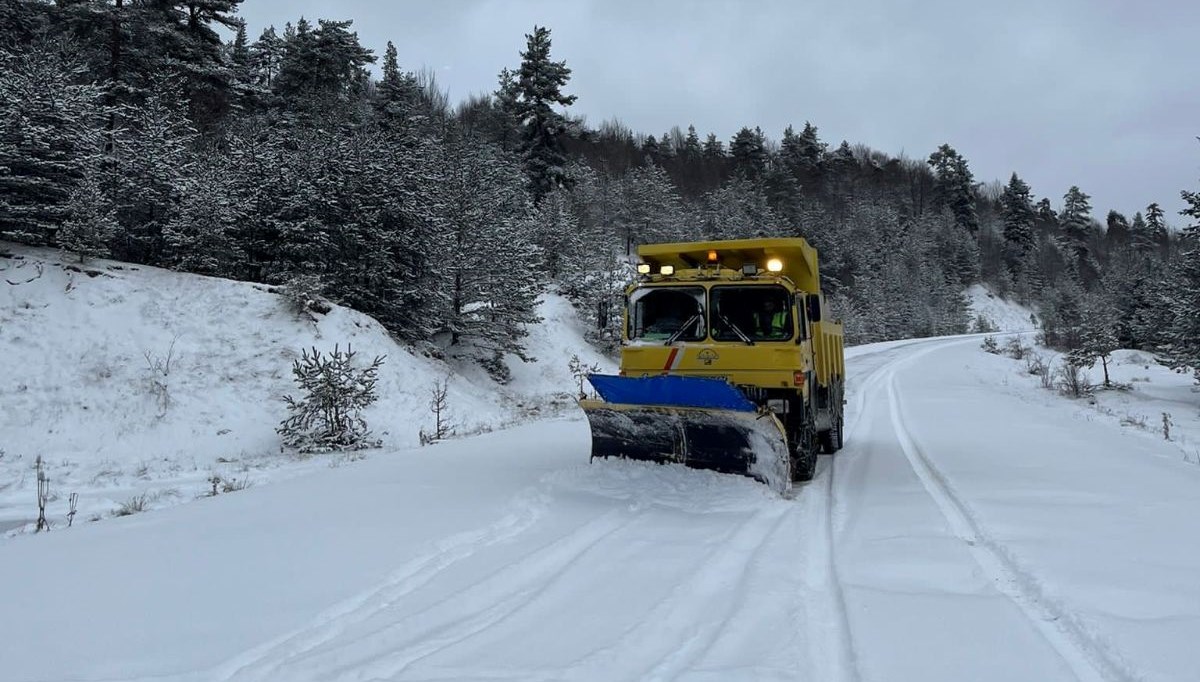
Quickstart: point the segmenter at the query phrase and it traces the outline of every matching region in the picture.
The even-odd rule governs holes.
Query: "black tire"
[[[810,419],[807,424],[801,427],[797,434],[792,461],[792,481],[797,482],[809,481],[814,477],[818,454],[818,437]]]

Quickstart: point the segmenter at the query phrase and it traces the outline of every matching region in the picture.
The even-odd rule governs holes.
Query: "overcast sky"
[[[1200,36],[1200,1],[1055,0],[994,2],[905,0],[756,2],[667,2],[655,0],[393,0],[245,0],[240,11],[254,40],[264,27],[299,18],[353,19],[361,42],[381,56],[388,39],[396,44],[402,69],[433,68],[455,103],[470,94],[494,90],[499,69],[517,67],[525,36],[536,23],[552,29],[552,55],[574,70],[567,92],[580,98],[570,110],[594,125],[614,117],[639,132],[660,135],[672,126],[694,124],[702,136],[711,131],[727,142],[741,126],[758,126],[777,141],[786,125],[811,121],[832,147],[844,139],[889,153],[923,159],[945,141],[967,158],[978,181],[1006,180],[1014,170],[1058,208],[1072,183],[1091,195],[1095,216],[1101,220],[1110,208],[1130,214],[1158,200],[1174,225],[1185,225],[1179,189],[1200,189],[1200,58],[1195,47]]]

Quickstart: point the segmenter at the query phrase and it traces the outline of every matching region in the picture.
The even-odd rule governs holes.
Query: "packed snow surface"
[[[850,349],[846,449],[822,459],[815,480],[783,498],[749,479],[638,462],[588,460],[588,428],[579,417],[563,418],[416,449],[397,448],[349,465],[155,512],[38,535],[24,534],[0,544],[0,656],[7,680],[1098,680],[1200,680],[1200,660],[1190,648],[1200,635],[1200,550],[1191,539],[1200,510],[1200,467],[1184,461],[1179,448],[1041,390],[1016,361],[982,352],[976,337],[888,343]]]

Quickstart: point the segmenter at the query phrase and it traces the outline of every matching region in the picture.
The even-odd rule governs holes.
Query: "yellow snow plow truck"
[[[620,375],[589,375],[589,379],[600,398],[579,401],[591,424],[593,457],[618,457],[665,462],[750,476],[781,492],[813,476],[819,448],[830,454],[842,447],[844,391],[843,329],[840,321],[832,320],[820,287],[817,252],[802,238],[776,238],[644,245],[639,248],[638,279],[626,289]]]

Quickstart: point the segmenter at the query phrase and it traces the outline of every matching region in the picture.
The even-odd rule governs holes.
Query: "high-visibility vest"
[[[772,314],[768,328],[769,332],[785,332],[787,316],[784,311],[779,311]],[[756,314],[756,320],[762,329],[762,312]]]

